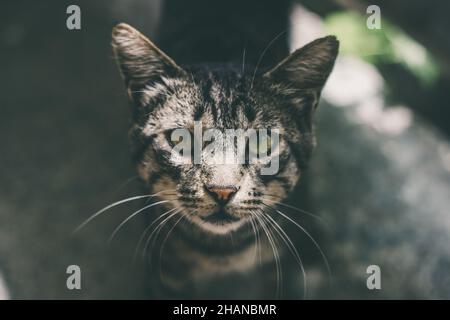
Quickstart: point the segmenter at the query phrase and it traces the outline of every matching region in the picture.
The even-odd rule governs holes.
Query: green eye
[[[168,132],[166,137],[169,144],[172,148],[182,141],[183,139],[182,137],[174,135],[172,135],[172,131],[170,132]]]
[[[171,141],[170,139],[172,145],[176,145],[177,144],[181,141],[182,141],[182,138],[180,137],[177,138],[179,139],[174,139],[176,138],[171,137]]]

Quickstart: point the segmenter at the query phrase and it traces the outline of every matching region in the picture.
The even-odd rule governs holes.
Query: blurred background
[[[148,298],[145,266],[131,263],[132,252],[142,229],[140,221],[131,222],[115,244],[107,245],[105,238],[127,214],[119,210],[110,217],[103,217],[81,234],[70,236],[74,228],[92,213],[109,203],[140,192],[128,151],[127,133],[129,114],[125,91],[114,62],[110,46],[111,27],[120,21],[129,23],[157,42],[158,19],[162,3],[155,0],[41,1],[5,0],[0,8],[0,298]],[[382,264],[406,263],[403,270],[414,272],[420,279],[408,281],[422,294],[407,294],[400,289],[404,282],[393,283],[388,297],[429,297],[450,298],[448,287],[450,219],[447,214],[450,201],[450,36],[450,3],[442,0],[401,0],[387,1],[343,0],[303,0],[293,4],[288,42],[293,50],[324,34],[335,34],[341,42],[341,54],[333,74],[323,93],[324,100],[319,120],[319,146],[316,167],[324,178],[316,185],[334,194],[325,201],[319,195],[317,212],[331,220],[348,221],[347,227],[353,231],[336,233],[342,247],[333,251],[331,244],[328,251],[335,262],[340,288],[349,286],[347,264],[339,262],[338,254],[356,262],[355,276],[357,281],[366,277],[362,267],[368,264],[365,247],[345,247],[370,239],[370,245],[377,246],[380,235],[392,243],[404,243],[395,237],[389,238],[387,229],[397,236],[402,232],[420,242],[421,254],[398,259],[387,256],[382,244],[375,249]],[[83,290],[76,292],[66,290],[66,267],[71,264],[79,264],[83,271]],[[66,8],[72,3],[81,6],[82,30],[69,31],[66,27]],[[380,229],[357,225],[366,212],[379,212],[381,208],[396,208],[386,211],[400,213],[394,221],[382,214],[369,220],[384,227]],[[367,7],[375,4],[381,8],[381,30],[370,30],[366,27]],[[369,297],[358,288],[352,294],[339,291],[328,293],[325,297]],[[373,181],[361,197],[357,197],[360,187],[367,180]],[[424,259],[433,267],[416,270],[418,261]],[[331,146],[341,145],[346,148],[325,149],[320,141]],[[336,203],[344,214],[336,218]],[[413,235],[416,229],[423,231],[419,236]],[[442,282],[440,287],[431,286],[436,282]]]

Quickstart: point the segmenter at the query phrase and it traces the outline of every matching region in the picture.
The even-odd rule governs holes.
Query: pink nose
[[[215,199],[218,202],[224,204],[228,202],[231,198],[237,191],[237,188],[233,186],[223,186],[211,185],[207,185],[206,188],[209,192]]]

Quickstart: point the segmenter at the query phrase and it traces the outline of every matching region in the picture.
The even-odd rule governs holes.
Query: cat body
[[[297,185],[315,145],[312,119],[323,87],[336,59],[338,43],[333,36],[319,39],[289,55],[286,40],[277,39],[287,32],[288,2],[254,1],[243,3],[217,3],[217,8],[204,1],[190,3],[179,1],[166,1],[162,16],[160,41],[162,50],[136,30],[123,23],[113,29],[113,45],[116,58],[127,86],[133,117],[130,132],[134,160],[141,178],[149,191],[168,203],[162,216],[170,214],[164,222],[169,221],[171,236],[163,240],[165,261],[160,258],[157,264],[166,272],[159,274],[166,287],[180,294],[196,295],[195,287],[202,287],[197,296],[204,297],[227,291],[210,284],[227,275],[238,278],[245,274],[258,273],[258,268],[264,268],[275,263],[277,271],[259,277],[263,286],[277,287],[277,290],[257,290],[264,298],[279,294],[283,279],[272,279],[282,273],[280,264],[285,249],[278,242],[293,241],[284,237],[285,217],[275,208],[274,203],[286,199]],[[200,164],[177,164],[172,157],[172,133],[180,128],[189,129],[195,142],[195,123],[200,123],[202,127],[219,131],[267,129],[280,131],[280,140],[269,156],[280,166],[275,174],[264,175],[261,162],[238,164],[213,162],[213,156],[200,149],[204,162]],[[228,281],[228,285],[235,289],[239,282]],[[288,248],[297,254],[295,248],[288,243]],[[301,271],[304,264],[297,257]],[[233,291],[223,297],[233,297]],[[178,21],[179,11],[184,13]]]
[[[133,189],[135,179],[124,187],[120,187],[135,171],[130,167],[125,134],[129,112],[125,107],[126,95],[109,55],[110,49],[106,42],[113,19],[103,5],[96,11],[86,2],[80,7],[96,17],[98,28],[90,25],[68,38],[66,29],[48,25],[45,33],[33,25],[37,20],[27,19],[28,32],[38,41],[25,42],[15,49],[5,49],[4,73],[18,76],[3,78],[5,116],[0,118],[0,129],[4,138],[2,158],[4,192],[1,199],[0,250],[0,298],[27,299],[64,299],[231,298],[275,298],[277,294],[277,270],[272,248],[261,227],[256,241],[251,226],[225,236],[203,232],[184,219],[168,234],[176,220],[170,220],[161,231],[153,248],[150,241],[145,259],[132,262],[132,257],[141,233],[155,217],[167,211],[155,206],[128,221],[109,245],[106,240],[119,223],[134,211],[130,203],[116,206],[75,234],[72,230],[96,210],[106,204],[137,195],[153,193],[146,182]],[[306,298],[382,299],[428,298],[445,299],[450,298],[450,227],[448,213],[450,194],[449,145],[445,138],[417,116],[412,119],[408,128],[397,134],[386,133],[358,118],[373,98],[363,95],[358,106],[336,108],[333,102],[322,99],[315,113],[317,144],[306,169],[285,173],[300,178],[284,201],[296,210],[281,205],[276,208],[304,227],[317,242],[328,261],[332,273],[329,278],[323,257],[310,238],[291,222],[277,219],[296,247],[305,269],[307,289]],[[285,33],[270,44],[286,27],[286,17],[279,14],[288,6],[281,2],[249,1],[238,3],[221,1],[217,11],[243,13],[242,23],[225,23],[218,13],[209,20],[204,18],[213,2],[199,6],[192,4],[191,13],[184,3],[181,11],[173,1],[172,27],[163,16],[155,43],[183,69],[196,67],[198,84],[205,83],[207,78],[199,75],[211,71],[206,65],[232,80],[240,73],[252,76],[263,50],[269,46],[256,71],[260,77],[288,55]],[[279,296],[283,298],[304,298],[304,278],[299,264],[286,245],[279,238],[277,247],[282,257]],[[58,16],[67,9],[63,3],[48,7],[35,3],[32,17]],[[120,1],[120,20],[135,24],[149,11],[138,7],[128,17],[122,7],[136,8],[133,3]],[[81,290],[69,290],[66,285],[69,275],[65,272],[71,264],[81,268]],[[381,289],[368,289],[368,266],[380,267]],[[132,135],[133,164],[138,165],[144,148]],[[200,34],[209,28],[186,26],[210,22],[218,24],[206,42]],[[159,190],[178,186],[183,178],[168,178],[159,181]],[[226,45],[234,53],[223,59],[215,54]],[[213,35],[231,32],[235,35],[227,42]],[[338,74],[339,62],[332,74],[339,83],[348,79]],[[26,95],[20,94],[24,78],[30,84]],[[153,199],[148,202],[136,204],[136,209],[161,201]],[[242,29],[250,30],[242,41],[230,41],[243,35]],[[263,26],[253,28],[252,16]],[[291,109],[285,116],[295,120],[295,113]],[[193,178],[188,185],[194,188],[199,182]],[[351,74],[359,73],[361,69],[351,66]],[[188,52],[192,38],[198,39]],[[175,111],[169,118],[180,119]],[[151,266],[146,262],[153,251]],[[162,265],[158,262],[162,246]],[[135,104],[130,115],[136,116]],[[195,50],[200,45],[209,50]],[[361,72],[361,83],[367,75]],[[177,21],[186,23],[177,28]],[[282,195],[282,188],[274,193]],[[202,19],[189,19],[193,15]]]

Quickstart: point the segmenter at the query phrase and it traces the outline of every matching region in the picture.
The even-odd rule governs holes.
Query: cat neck
[[[167,239],[164,245],[162,254],[156,254],[153,263],[154,270],[160,270],[160,273],[155,273],[156,277],[153,281],[157,282],[159,287],[173,294],[185,292],[191,296],[195,296],[199,294],[204,297],[201,292],[195,292],[191,290],[198,290],[199,284],[204,290],[208,290],[214,282],[214,278],[227,277],[231,274],[244,274],[251,270],[256,274],[266,269],[268,265],[273,266],[273,253],[269,243],[265,238],[261,238],[256,251],[255,243],[250,243],[237,250],[226,253],[216,254],[213,255],[205,251],[199,250],[198,246],[188,240],[184,237],[180,237],[180,233],[173,233],[171,237]],[[285,254],[283,248],[280,248],[279,255]],[[259,285],[264,285],[264,281],[260,281]],[[272,272],[267,275],[271,276]]]

